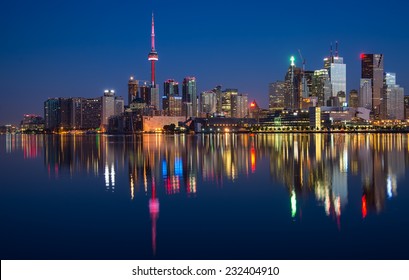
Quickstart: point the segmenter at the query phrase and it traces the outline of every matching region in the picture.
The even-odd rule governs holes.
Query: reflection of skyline
[[[348,173],[352,176],[361,175],[362,193],[362,211],[366,214],[372,212],[379,212],[384,209],[386,200],[396,196],[399,179],[404,176],[409,147],[406,135],[398,134],[262,134],[254,135],[248,134],[182,135],[172,136],[155,134],[155,135],[119,136],[92,135],[88,136],[38,135],[6,135],[5,147],[6,153],[22,151],[25,159],[40,157],[43,149],[44,162],[50,176],[58,177],[62,173],[69,173],[71,177],[78,173],[85,173],[104,178],[106,191],[114,192],[117,185],[118,172],[128,166],[129,178],[129,193],[131,200],[139,193],[147,195],[151,194],[153,182],[156,182],[158,196],[182,194],[195,197],[200,189],[198,182],[208,182],[217,188],[222,188],[225,182],[233,182],[241,176],[247,177],[256,172],[261,160],[269,161],[270,175],[272,179],[285,185],[289,193],[289,210],[296,218],[297,209],[307,194],[312,193],[327,215],[339,219],[348,202]]]
[[[34,159],[38,157],[41,152],[43,148],[43,143],[44,135],[34,135],[24,134],[20,135],[10,134],[6,134],[5,137],[6,142],[5,145],[5,149],[6,153],[12,153],[17,151],[22,150],[23,152],[24,159]]]
[[[308,193],[313,193],[316,199],[323,207],[326,214],[339,217],[348,202],[348,174],[355,176],[361,174],[363,199],[368,211],[380,212],[384,208],[386,199],[391,199],[397,195],[397,182],[404,175],[409,147],[406,135],[398,134],[264,134],[254,135],[218,134],[193,136],[185,135],[174,136],[162,135],[142,135],[127,137],[113,137],[101,135],[84,136],[6,135],[5,148],[7,153],[22,151],[25,159],[40,157],[43,149],[44,161],[50,176],[57,176],[62,172],[67,172],[72,176],[78,173],[92,174],[97,177],[104,176],[106,190],[115,191],[118,170],[122,170],[128,164],[130,196],[132,200],[138,192],[149,193],[154,179],[159,187],[159,194],[173,195],[182,193],[195,197],[200,190],[199,181],[208,182],[221,189],[225,180],[233,182],[240,176],[248,176],[257,171],[258,161],[268,159],[271,178],[285,185],[289,191],[290,204],[294,207],[294,199],[299,200]]]
[[[404,176],[407,153],[403,153],[403,144],[408,140],[400,134],[304,134],[284,135],[279,134],[264,136],[266,144],[273,143],[270,152],[270,171],[272,178],[283,183],[289,189],[292,208],[294,204],[294,198],[305,192],[314,192],[317,201],[321,202],[327,215],[334,215],[338,222],[342,212],[348,201],[348,173],[355,175],[361,174],[363,194],[362,202],[365,215],[371,210],[378,212],[383,210],[386,198],[391,198],[397,195],[397,182],[399,178]]]
[[[118,170],[123,170],[127,164],[129,173],[129,186],[131,200],[139,191],[148,194],[154,179],[159,187],[159,195],[171,195],[183,193],[194,197],[200,189],[198,181],[209,182],[221,189],[225,180],[233,182],[240,176],[247,177],[256,172],[259,160],[268,160],[271,178],[285,185],[289,191],[289,198],[302,199],[305,194],[312,193],[328,215],[340,216],[343,208],[348,204],[348,174],[355,176],[361,174],[362,190],[368,211],[380,212],[384,208],[386,199],[396,197],[398,180],[404,176],[409,147],[406,135],[398,134],[264,134],[254,135],[219,134],[194,136],[184,135],[173,136],[163,135],[142,135],[127,137],[113,137],[101,135],[82,136],[6,135],[5,147],[6,153],[21,151],[25,159],[40,157],[43,149],[44,162],[51,176],[57,176],[62,172],[68,172],[71,176],[83,172],[104,178],[106,190],[115,191]]]

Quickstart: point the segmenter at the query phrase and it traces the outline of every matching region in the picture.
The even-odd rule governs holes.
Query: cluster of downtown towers
[[[45,128],[49,130],[70,129],[94,129],[98,128],[107,129],[111,121],[116,122],[127,118],[134,122],[134,116],[167,116],[188,118],[193,117],[206,117],[210,116],[240,118],[250,117],[248,99],[246,94],[239,93],[237,89],[230,89],[222,90],[220,85],[211,90],[202,92],[198,97],[195,77],[187,77],[183,79],[182,95],[179,94],[179,83],[173,79],[165,80],[162,97],[159,92],[159,87],[156,81],[155,65],[158,60],[158,54],[155,48],[154,18],[152,14],[151,52],[147,55],[151,66],[151,81],[140,81],[131,76],[128,83],[128,105],[125,106],[123,98],[115,95],[114,90],[105,90],[104,96],[95,98],[50,98],[44,102],[44,110]],[[308,71],[303,68],[296,67],[293,56],[284,81],[277,81],[269,85],[269,112],[302,110],[312,107],[322,107],[328,110],[344,110],[348,108],[361,108],[370,111],[372,119],[386,119],[401,120],[405,119],[404,108],[404,90],[396,84],[396,73],[384,73],[384,60],[382,54],[361,54],[362,67],[360,87],[359,91],[351,89],[348,98],[346,92],[346,66],[337,51],[324,59],[324,68],[313,71]],[[250,105],[258,107],[255,102]]]
[[[324,59],[324,68],[313,71],[307,71],[301,68],[296,67],[293,58],[283,81],[278,81],[269,84],[269,109],[273,111],[286,109],[305,109],[311,107],[324,107],[323,111],[328,110],[346,110],[350,108],[360,108],[368,110],[371,114],[371,118],[377,120],[401,120],[405,119],[404,109],[404,89],[396,84],[396,73],[384,72],[384,58],[383,54],[361,54],[361,73],[360,86],[359,90],[351,90],[347,97],[346,88],[346,64],[344,64],[343,57],[338,56],[338,51],[333,55],[331,50],[330,55]]]

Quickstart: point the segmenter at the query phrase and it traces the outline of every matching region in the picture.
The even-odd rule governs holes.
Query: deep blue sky
[[[393,0],[385,1],[268,1],[254,0],[245,2],[216,0],[198,1],[113,1],[97,0],[45,1],[11,0],[0,3],[0,80],[2,101],[0,105],[0,124],[19,122],[25,112],[43,115],[43,101],[50,97],[64,97],[77,96],[90,97],[101,96],[104,88],[113,88],[126,99],[127,83],[130,73],[139,79],[148,80],[150,71],[147,55],[150,50],[150,28],[151,12],[155,11],[156,45],[159,56],[157,67],[157,81],[162,86],[164,79],[173,78],[181,82],[185,76],[196,76],[199,92],[220,84],[225,88],[232,87],[249,94],[249,100],[256,99],[262,107],[267,107],[269,81],[282,80],[288,66],[290,55],[296,55],[296,65],[301,64],[296,50],[300,49],[307,62],[307,70],[322,69],[322,60],[329,52],[330,42],[339,41],[339,51],[347,66],[347,90],[358,88],[360,75],[359,53],[383,53],[385,57],[385,71],[397,72],[397,83],[409,90],[408,52],[409,48],[409,27],[408,14],[403,7],[405,2]]]

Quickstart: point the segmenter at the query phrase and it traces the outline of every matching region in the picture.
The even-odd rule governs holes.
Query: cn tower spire
[[[152,18],[151,33],[151,50],[154,51],[155,49],[155,36],[154,21],[154,14],[152,11]]]
[[[156,85],[155,70],[155,62],[158,61],[158,54],[155,49],[155,39],[154,20],[154,14],[152,13],[151,33],[151,50],[149,54],[148,55],[148,59],[151,63],[151,86],[153,89]]]

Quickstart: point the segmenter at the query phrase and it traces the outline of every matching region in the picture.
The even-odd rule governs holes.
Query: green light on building
[[[294,56],[292,56],[290,57],[291,65],[291,66],[295,66],[295,60]]]

